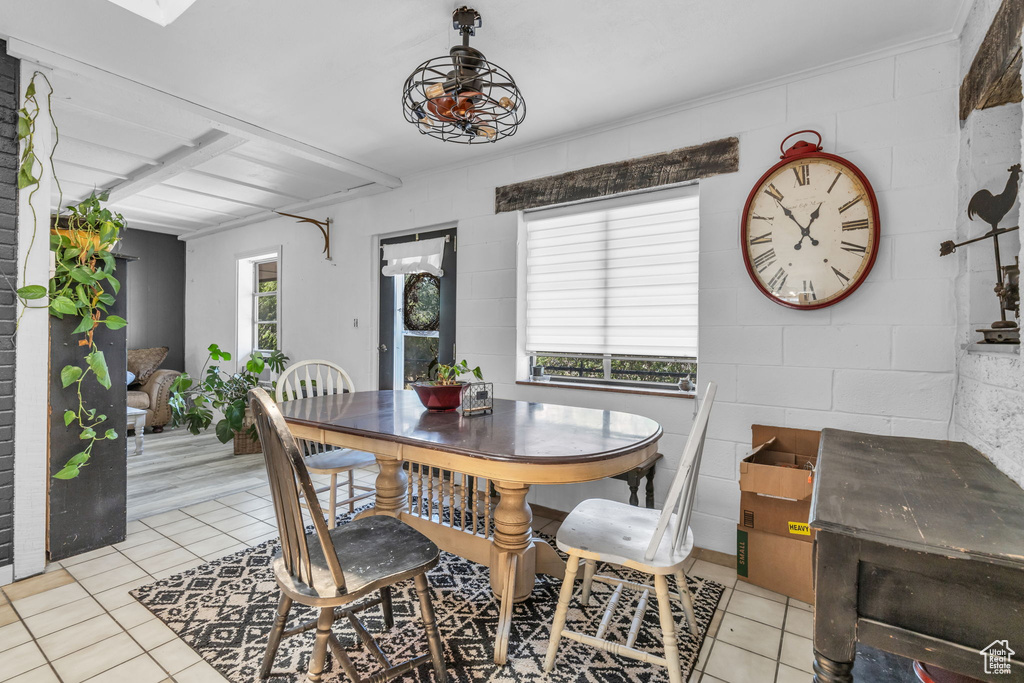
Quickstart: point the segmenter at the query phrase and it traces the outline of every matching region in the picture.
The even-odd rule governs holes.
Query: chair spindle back
[[[654,558],[667,530],[671,535],[673,552],[685,542],[690,520],[710,413],[717,390],[717,385],[711,381],[706,387],[704,399],[689,434],[678,469],[673,479],[655,531],[648,546],[645,557],[648,561]]]
[[[280,535],[282,557],[291,576],[301,583],[312,585],[313,579],[304,521],[299,501],[300,493],[305,500],[319,541],[339,593],[344,591],[345,579],[324,516],[297,443],[287,426],[278,407],[264,389],[257,387],[250,390],[248,396],[265,459],[271,492]]]
[[[278,403],[302,398],[355,392],[355,386],[349,374],[340,366],[327,360],[309,360],[294,364],[286,369],[278,379],[276,390],[276,399]],[[303,439],[300,442],[304,455],[308,456],[330,450],[328,445]]]

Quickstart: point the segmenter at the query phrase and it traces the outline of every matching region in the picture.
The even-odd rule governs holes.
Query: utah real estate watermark
[[[1011,674],[1011,664],[1010,659],[1016,653],[1010,648],[1008,640],[996,640],[980,651],[984,659],[984,673],[990,675],[1007,674]]]

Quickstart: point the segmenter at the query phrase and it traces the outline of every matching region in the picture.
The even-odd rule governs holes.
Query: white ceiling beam
[[[153,221],[143,220],[131,220],[127,226],[129,231],[136,230],[141,230],[179,236],[187,234],[195,229],[169,225]]]
[[[108,205],[113,210],[125,214],[126,218],[132,220],[135,214],[140,213],[166,219],[177,220],[199,223],[204,223],[203,219],[191,218],[184,218],[178,213],[157,210],[146,207],[115,205]],[[211,217],[210,221],[217,220],[215,217]],[[206,211],[197,209],[197,211]],[[147,220],[143,218],[139,220]]]
[[[112,147],[104,144],[67,135],[60,135],[60,143],[73,142],[90,147],[110,151],[117,155],[121,155],[129,158],[137,160],[148,166],[154,166],[159,164],[159,161],[146,156]]]
[[[274,207],[267,204],[259,204],[245,201],[221,195],[213,194],[174,184],[170,182],[164,182],[163,187],[172,189],[177,191],[194,195],[257,209],[264,209],[268,210]],[[143,196],[153,197],[149,194],[148,194]]]
[[[306,143],[282,135],[253,124],[119,75],[82,62],[16,38],[10,38],[7,43],[7,52],[12,56],[99,83],[121,88],[141,95],[152,101],[192,113],[209,121],[213,127],[249,140],[260,140],[295,156],[313,161],[321,165],[391,188],[400,188],[403,182],[398,178]]]
[[[192,169],[190,173],[199,175],[218,180],[229,182],[244,187],[266,193],[275,195],[289,199],[293,199],[302,200],[301,196],[296,195],[261,185],[213,173],[208,171],[196,169]],[[168,183],[176,187],[181,186]]]
[[[263,211],[251,216],[205,228],[181,236],[180,239],[187,241],[265,221],[274,218],[279,218],[277,212],[293,213],[307,211],[353,200],[362,197],[370,196],[388,191],[389,189],[375,183],[371,183],[314,199],[279,207],[272,211]]]
[[[115,112],[105,112],[91,107],[87,107],[79,103],[68,99],[58,98],[53,101],[54,110],[69,109],[85,112],[89,115],[115,122],[120,125],[125,125],[142,130],[177,141],[181,144],[191,147],[195,145],[194,141],[187,137],[151,126],[126,116],[120,116]]]
[[[124,180],[128,179],[128,176],[115,172],[89,165],[79,163],[64,159],[57,155],[53,158],[56,163],[75,167],[94,172],[110,176],[120,180]]]
[[[158,160],[158,165],[141,170],[122,182],[109,188],[109,197],[111,202],[121,201],[131,196],[202,164],[245,143],[245,139],[216,130],[212,130],[197,139],[194,147],[184,147],[174,151]]]

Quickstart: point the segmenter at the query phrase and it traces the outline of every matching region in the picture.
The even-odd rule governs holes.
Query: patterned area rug
[[[593,683],[633,681],[652,683],[668,680],[666,669],[610,654],[563,638],[553,673],[547,677],[542,668],[561,581],[545,575],[538,576],[530,599],[515,605],[508,664],[499,668],[491,659],[499,606],[491,594],[488,568],[442,551],[439,565],[428,573],[450,681],[572,681]],[[232,683],[256,682],[279,595],[270,562],[279,545],[273,540],[133,591],[133,595]],[[428,652],[411,579],[394,587],[394,630],[384,635],[379,607],[360,613],[363,621],[393,663]],[[690,634],[680,608],[673,602],[679,637],[684,680],[688,679],[724,588],[721,584],[697,577],[688,577],[700,633]],[[282,641],[270,681],[303,681],[315,638],[312,631]],[[595,581],[590,607],[580,606],[578,589],[568,616],[568,629],[595,634],[613,588]],[[378,665],[361,645],[347,621],[336,622],[334,630],[364,678],[379,669]],[[625,643],[639,593],[624,591],[606,638]],[[656,599],[652,596],[635,647],[661,655],[662,649]],[[296,603],[290,613],[289,626],[315,618],[315,612]],[[324,682],[339,683],[349,680],[329,655]],[[640,574],[606,565],[598,572],[648,582]],[[426,665],[406,675],[403,680],[432,680],[432,669]],[[338,523],[348,522],[348,515],[342,515]]]

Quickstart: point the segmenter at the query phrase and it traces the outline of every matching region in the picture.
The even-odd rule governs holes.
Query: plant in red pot
[[[457,364],[436,366],[436,379],[432,381],[422,381],[413,383],[413,387],[423,405],[431,412],[448,412],[453,411],[461,405],[463,392],[470,383],[458,380],[462,375],[471,373],[476,379],[482,379],[482,372],[479,367],[469,369],[468,362],[464,360]]]

